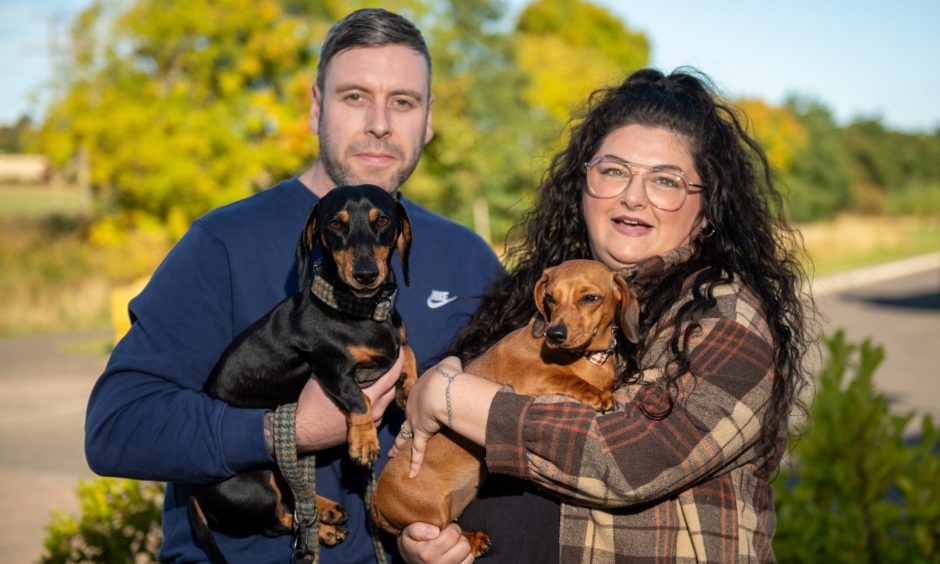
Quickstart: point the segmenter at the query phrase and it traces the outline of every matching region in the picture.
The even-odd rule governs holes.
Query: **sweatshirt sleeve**
[[[221,480],[241,470],[271,461],[263,440],[263,410],[233,408],[204,394],[201,390],[219,356],[233,339],[231,275],[225,246],[197,221],[155,272],[146,289],[130,303],[131,329],[115,348],[107,366],[90,395],[85,424],[85,451],[90,468],[98,474],[152,480],[203,483]]]
[[[645,503],[674,493],[741,463],[759,436],[763,411],[770,400],[772,383],[772,348],[767,339],[752,327],[729,319],[704,320],[691,345],[691,371],[677,380],[679,395],[670,415],[658,420],[645,416],[637,403],[666,405],[649,386],[633,385],[617,390],[618,409],[608,414],[598,414],[589,406],[556,397],[533,398],[506,392],[499,392],[490,407],[486,439],[487,469],[528,479],[579,504],[612,508]],[[646,380],[658,377],[656,370],[643,373]]]

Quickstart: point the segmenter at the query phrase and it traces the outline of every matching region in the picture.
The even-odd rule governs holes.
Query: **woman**
[[[806,379],[800,361],[811,340],[801,290],[804,273],[797,259],[798,237],[782,216],[782,198],[773,183],[766,157],[732,109],[718,99],[707,81],[693,73],[641,70],[619,86],[592,94],[586,116],[573,126],[568,147],[555,157],[541,187],[538,202],[524,222],[525,237],[508,258],[516,266],[508,279],[490,293],[454,347],[460,358],[450,357],[427,372],[412,389],[402,434],[413,433],[412,472],[418,471],[427,438],[445,425],[486,448],[487,470],[532,482],[560,499],[560,510],[520,510],[533,519],[548,520],[537,528],[546,532],[555,518],[560,541],[550,557],[565,562],[608,562],[649,558],[671,561],[773,561],[774,501],[769,480],[777,469],[786,446],[788,416]],[[642,307],[640,345],[618,344],[628,367],[619,375],[616,411],[600,414],[582,404],[556,397],[536,398],[517,395],[489,381],[461,372],[462,365],[534,315],[530,291],[544,268],[572,258],[593,258],[620,272],[638,296]],[[398,546],[409,561],[470,562],[456,524],[440,532],[421,523],[404,530]],[[512,512],[533,502],[528,495],[495,499]],[[496,526],[494,558],[507,543],[499,540],[504,528]],[[536,559],[516,553],[518,562]],[[406,444],[400,434],[395,448]]]

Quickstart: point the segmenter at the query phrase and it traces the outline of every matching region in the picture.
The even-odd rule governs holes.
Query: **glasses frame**
[[[604,155],[584,163],[585,171],[585,185],[588,194],[592,197],[600,199],[611,199],[621,196],[628,188],[634,177],[639,175],[643,181],[642,185],[646,199],[656,208],[665,211],[677,211],[683,206],[689,193],[699,193],[706,189],[705,185],[690,182],[682,170],[668,166],[664,167],[660,165],[646,165],[630,162],[612,155]],[[634,167],[646,168],[647,172],[659,170],[664,170],[681,178],[685,186],[682,199],[678,206],[670,208],[659,206],[650,199],[647,189],[644,174],[634,170]],[[623,166],[629,171],[630,175],[627,179],[622,190],[612,196],[602,196],[597,194],[588,181],[588,174],[593,167],[605,161],[618,163]]]

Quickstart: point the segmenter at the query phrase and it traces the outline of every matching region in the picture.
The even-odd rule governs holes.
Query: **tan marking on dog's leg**
[[[293,529],[294,524],[293,515],[285,510],[283,502],[283,495],[277,483],[274,472],[270,472],[270,487],[276,492],[277,498],[277,505],[278,519],[285,528],[289,531]]]
[[[376,430],[371,411],[371,403],[368,396],[364,396],[367,408],[364,413],[347,413],[348,435],[348,452],[350,459],[363,466],[373,467],[379,455],[380,448]]]
[[[348,346],[346,349],[357,365],[370,363],[374,359],[382,355],[382,352],[376,349],[368,347],[352,346]]]
[[[396,400],[399,406],[404,408],[408,395],[417,378],[417,367],[416,358],[411,347],[403,343],[405,359],[398,385],[396,392]]]

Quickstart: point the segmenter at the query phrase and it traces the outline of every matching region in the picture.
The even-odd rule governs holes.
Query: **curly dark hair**
[[[544,269],[570,259],[592,258],[586,225],[583,219],[581,194],[586,181],[583,163],[590,161],[609,132],[632,124],[666,129],[685,139],[704,184],[702,212],[712,233],[695,241],[693,258],[671,270],[644,298],[640,340],[645,343],[656,322],[680,297],[683,281],[694,274],[694,299],[681,308],[676,316],[671,346],[673,359],[660,385],[668,392],[669,406],[664,412],[645,412],[649,418],[667,417],[676,398],[675,380],[691,366],[687,342],[703,312],[714,304],[713,289],[735,277],[761,299],[773,339],[773,397],[757,445],[770,465],[786,442],[780,440],[789,412],[800,403],[799,393],[808,380],[801,361],[815,338],[811,328],[815,306],[804,290],[805,271],[798,258],[803,254],[802,238],[784,217],[782,195],[775,186],[766,154],[748,132],[738,111],[719,97],[709,78],[693,69],[684,68],[667,75],[655,69],[640,70],[615,87],[597,90],[590,97],[584,114],[571,120],[568,147],[555,155],[542,180],[535,205],[509,233],[522,235],[506,250],[510,275],[493,286],[469,324],[456,339],[451,351],[467,363],[511,331],[526,324],[536,310],[530,292]],[[620,383],[635,381],[639,350],[624,343],[619,352],[631,360],[620,377]]]

